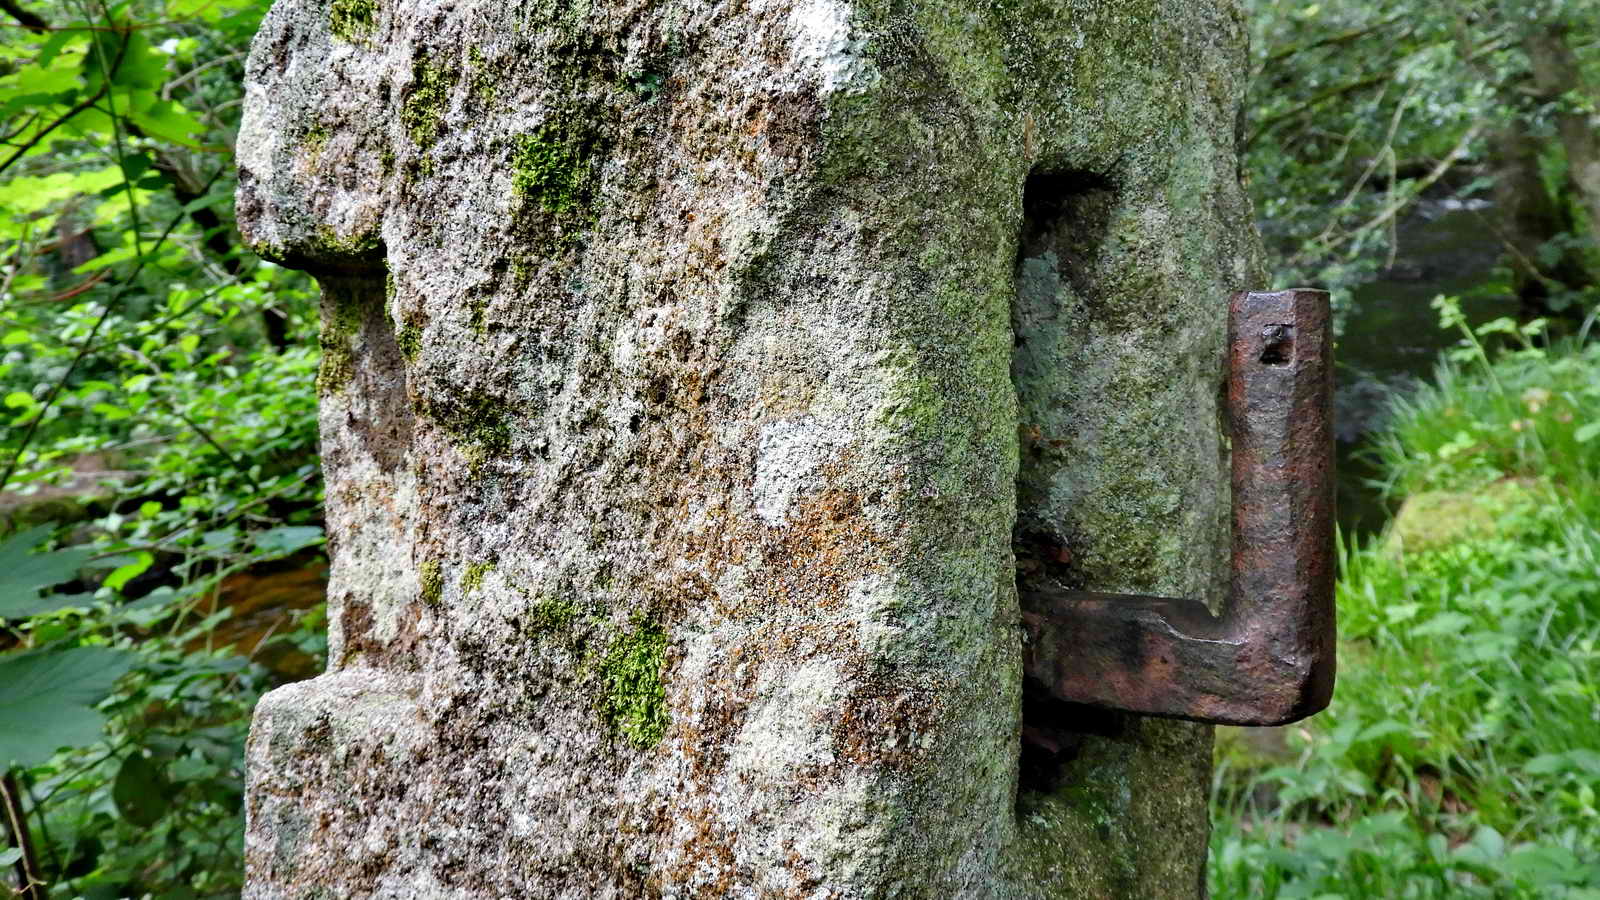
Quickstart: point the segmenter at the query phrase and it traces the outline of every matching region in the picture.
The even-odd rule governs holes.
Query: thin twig
[[[1434,168],[1428,175],[1418,181],[1408,197],[1403,197],[1388,204],[1371,219],[1358,227],[1333,239],[1328,243],[1315,248],[1320,252],[1328,252],[1353,240],[1371,229],[1384,226],[1419,195],[1445,175],[1466,152],[1471,143],[1487,124],[1481,120],[1468,129],[1456,145]],[[1295,262],[1303,263],[1309,261],[1308,253],[1302,252],[1294,257]]]
[[[1386,72],[1324,90],[1288,109],[1268,117],[1260,122],[1245,142],[1246,149],[1280,123],[1296,116],[1328,100],[1348,94],[1357,92],[1387,82],[1394,77],[1394,72]]]
[[[1404,19],[1409,14],[1399,14],[1368,26],[1349,30],[1304,44],[1291,46],[1274,52],[1267,56],[1265,63],[1270,64],[1301,53],[1332,45],[1347,43],[1388,27]],[[1407,33],[1415,29],[1414,25],[1407,29]]]
[[[49,22],[31,11],[26,9],[16,0],[0,0],[0,8],[15,19],[20,26],[36,33],[43,33],[50,30]]]
[[[15,845],[23,852],[15,865],[21,885],[15,895],[24,900],[46,900],[34,850],[25,811],[22,805],[21,792],[14,772],[9,770],[0,779],[0,805],[4,806],[7,826]]]

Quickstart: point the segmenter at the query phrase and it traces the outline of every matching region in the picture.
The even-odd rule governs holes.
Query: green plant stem
[[[60,849],[53,839],[48,826],[48,817],[43,815],[37,815],[37,823],[44,845],[50,856],[51,869],[57,880],[63,877],[65,869],[60,857]],[[35,781],[31,779],[21,789],[26,792],[31,808],[37,811],[41,808],[40,804],[34,794]]]

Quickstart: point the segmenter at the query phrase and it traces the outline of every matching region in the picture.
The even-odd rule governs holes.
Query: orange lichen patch
[[[422,612],[420,603],[409,603],[401,611],[395,624],[395,632],[389,640],[381,640],[374,634],[375,614],[370,603],[347,593],[338,607],[344,638],[344,651],[336,667],[342,667],[359,658],[370,664],[392,671],[414,671],[420,668],[423,637],[419,628]]]
[[[950,692],[922,687],[912,687],[881,679],[863,682],[846,700],[833,730],[834,750],[839,759],[861,766],[907,769],[928,758],[935,726],[942,718],[941,704],[938,698]]]
[[[865,517],[859,495],[832,489],[802,500],[791,513],[787,526],[770,529],[761,544],[762,564],[758,588],[767,605],[796,606],[819,612],[837,611],[844,603],[851,585],[864,576],[885,571],[887,557],[893,549],[890,539]]]
[[[681,860],[666,871],[665,886],[694,885],[692,897],[707,899],[725,897],[732,891],[738,871],[737,858],[733,849],[735,837],[726,826],[718,821],[718,813],[710,803],[702,801],[691,807],[686,805],[675,810],[674,815],[680,825],[687,825],[691,830],[689,837],[679,842]]]

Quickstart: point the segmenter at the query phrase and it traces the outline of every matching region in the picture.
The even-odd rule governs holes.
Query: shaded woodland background
[[[1341,678],[1331,710],[1289,729],[1218,731],[1211,889],[1217,897],[1600,897],[1600,339],[1600,246],[1600,10],[1591,2],[1355,0],[1322,3],[1249,1],[1255,79],[1238,139],[1277,286],[1312,284],[1334,290],[1341,326]],[[27,824],[0,848],[0,866],[29,897],[236,896],[242,869],[242,746],[253,701],[272,686],[316,673],[323,663],[322,540],[316,424],[316,288],[306,276],[255,259],[232,230],[233,158],[243,59],[266,4],[257,0],[0,1],[0,692],[1,818]],[[358,15],[374,0],[334,0],[331,14]]]

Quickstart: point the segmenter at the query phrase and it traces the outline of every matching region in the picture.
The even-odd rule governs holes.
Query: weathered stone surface
[[[1237,178],[1234,130],[1244,68],[1243,30],[1235,0],[1071,0],[992,3],[808,0],[546,3],[279,0],[252,49],[241,151],[240,223],[258,250],[316,273],[325,288],[321,409],[331,552],[329,673],[263,699],[249,745],[249,895],[259,897],[901,897],[1188,896],[1201,892],[1209,729],[1028,705],[1067,739],[1065,752],[1019,764],[1023,712],[1016,579],[1056,576],[1090,588],[1218,597],[1226,556],[1224,451],[1217,419],[1226,292],[1257,285],[1249,211]]]

